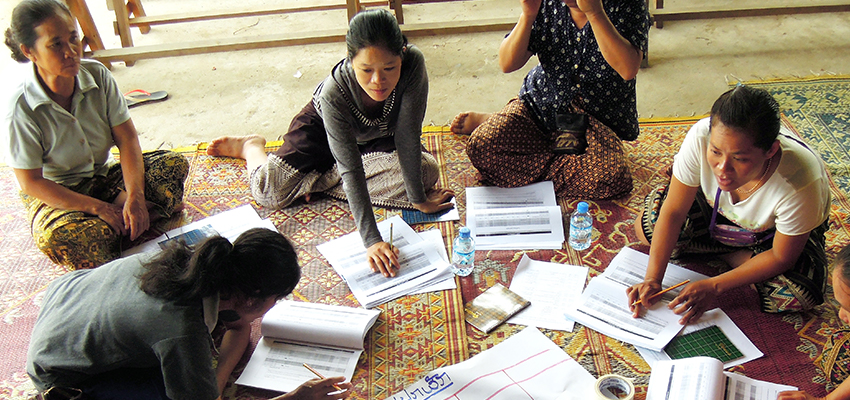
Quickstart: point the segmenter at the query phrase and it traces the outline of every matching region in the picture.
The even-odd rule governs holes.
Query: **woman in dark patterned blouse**
[[[517,187],[544,180],[552,180],[559,196],[597,199],[615,197],[632,191],[632,183],[620,140],[634,140],[638,135],[635,80],[647,43],[649,20],[645,3],[640,0],[521,0],[522,13],[516,26],[504,40],[499,50],[499,63],[504,72],[516,71],[525,65],[532,55],[537,55],[540,64],[533,68],[526,77],[518,95],[500,111],[492,114],[469,112],[459,114],[451,124],[455,133],[471,134],[466,152],[485,183],[503,187]]]

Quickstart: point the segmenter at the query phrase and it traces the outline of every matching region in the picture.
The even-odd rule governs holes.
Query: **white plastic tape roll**
[[[595,390],[598,400],[634,400],[635,390],[634,385],[631,379],[615,374],[608,374],[598,378],[595,385]]]

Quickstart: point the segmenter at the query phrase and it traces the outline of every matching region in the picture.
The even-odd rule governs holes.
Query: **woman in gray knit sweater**
[[[206,153],[214,155],[246,159],[252,193],[259,205],[271,208],[284,208],[302,196],[308,202],[312,193],[323,192],[338,199],[347,199],[365,247],[372,270],[389,277],[399,268],[397,250],[383,240],[377,228],[371,206],[412,208],[431,213],[451,208],[452,190],[434,187],[438,178],[438,166],[434,157],[424,151],[420,141],[421,129],[427,103],[428,81],[423,55],[417,47],[408,44],[395,19],[388,11],[380,9],[361,12],[351,20],[346,40],[348,54],[317,87],[310,102],[294,117],[280,149],[270,154],[265,154],[265,139],[259,136],[225,137],[214,139]]]

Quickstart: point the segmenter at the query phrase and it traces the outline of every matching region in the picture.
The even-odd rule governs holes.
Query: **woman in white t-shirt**
[[[649,264],[644,281],[628,289],[630,304],[638,300],[647,307],[660,299],[651,297],[662,289],[661,284],[669,258],[683,254],[716,254],[733,269],[713,277],[686,285],[669,305],[681,318],[682,324],[698,319],[718,296],[736,287],[753,284],[759,293],[762,311],[774,313],[805,310],[822,303],[827,265],[824,247],[830,201],[827,176],[819,156],[780,124],[778,103],[764,90],[740,85],[720,96],[713,106],[710,117],[699,121],[691,128],[674,160],[671,183],[647,196],[645,209],[636,220],[635,228],[641,242],[651,244]],[[631,310],[638,316],[642,306],[634,305]]]

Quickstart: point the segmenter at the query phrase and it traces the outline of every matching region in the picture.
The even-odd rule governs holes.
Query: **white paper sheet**
[[[532,260],[528,255],[524,254],[511,281],[509,289],[531,302],[531,305],[507,321],[508,323],[524,325],[557,330],[572,331],[574,327],[574,321],[564,317],[563,310],[576,302],[580,297],[585,284],[588,271],[587,267],[562,264]]]
[[[441,257],[439,247],[433,242],[424,240],[415,232],[398,215],[378,223],[378,228],[385,240],[389,242],[390,224],[393,224],[393,245],[399,249],[399,261],[401,266],[395,277],[388,278],[376,272],[372,272],[366,258],[366,250],[357,231],[317,246],[319,251],[346,282],[355,297],[365,308],[371,308],[407,294],[414,293],[451,277],[450,265]]]
[[[430,230],[419,232],[420,237],[424,240],[434,243],[442,259],[447,263],[451,262],[448,256],[443,240],[442,232],[438,229],[430,229]],[[445,279],[436,282],[428,286],[412,292],[410,294],[416,294],[455,289],[457,288],[456,281],[453,274],[448,274]]]
[[[555,199],[554,187],[551,180],[517,188],[473,187],[466,188],[467,208],[467,224],[476,242],[476,249],[487,250],[510,249],[559,249],[563,247],[564,237],[563,218],[560,207]]]
[[[277,231],[277,229],[271,221],[267,219],[263,221],[251,205],[245,205],[240,207],[230,210],[193,222],[181,227],[170,230],[157,238],[132,248],[122,251],[122,257],[144,252],[161,250],[159,243],[172,237],[209,225],[221,236],[232,241],[236,239],[240,234],[250,229],[259,227],[271,229]]]
[[[730,340],[741,352],[744,356],[738,359],[732,360],[723,364],[723,368],[726,369],[762,357],[763,353],[759,350],[728,316],[725,312],[718,308],[715,308],[704,313],[702,317],[694,323],[688,324],[679,335],[683,335],[712,326],[718,326]],[[671,360],[670,356],[663,350],[659,352],[640,347],[636,347],[638,351],[651,367],[659,360]]]
[[[662,296],[662,300],[656,303],[640,318],[633,318],[628,306],[627,288],[637,282],[643,281],[648,262],[648,255],[626,247],[613,259],[603,274],[592,279],[584,291],[578,304],[565,310],[567,316],[584,325],[616,339],[655,351],[661,351],[682,328],[678,322],[681,317],[673,313],[666,305],[682,288],[676,289]],[[686,279],[695,281],[707,278],[706,276],[669,263],[662,286],[667,287],[675,285]]]
[[[393,400],[426,399],[431,400],[481,399],[500,400],[533,399],[555,399],[565,395],[564,399],[586,400],[595,398],[594,390],[595,378],[536,328],[529,327],[507,339],[503,342],[461,363],[436,369],[417,382],[386,399]]]

